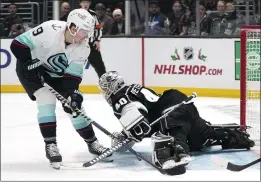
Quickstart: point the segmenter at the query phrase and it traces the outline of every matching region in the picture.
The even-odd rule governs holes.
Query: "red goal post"
[[[252,128],[248,130],[252,139],[260,141],[260,60],[261,55],[260,52],[260,32],[261,26],[242,26],[241,28],[240,41],[241,39],[240,56],[240,124],[243,125],[243,129],[247,129],[245,126],[249,126]]]

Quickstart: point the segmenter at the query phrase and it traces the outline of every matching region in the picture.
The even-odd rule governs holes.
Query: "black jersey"
[[[96,41],[100,41],[102,36],[102,25],[100,20],[95,11],[94,11],[90,9],[88,11],[93,17],[95,21],[94,33],[93,38],[92,36],[89,40],[90,45],[94,45],[92,44]]]
[[[131,103],[137,103],[140,105],[145,106],[145,107],[148,113],[158,100],[159,99],[159,95],[157,94],[152,90],[148,88],[146,88],[138,84],[133,84],[124,87],[114,95],[111,98],[112,105],[114,113],[114,114],[118,119],[121,118],[122,111],[125,106]]]
[[[133,84],[123,87],[121,90],[111,97],[112,105],[114,113],[114,115],[119,119],[122,115],[122,111],[124,107],[131,103],[135,104],[140,111],[149,122],[150,123],[154,122],[157,119],[163,114],[166,109],[173,106],[178,104],[187,99],[187,96],[183,93],[175,89],[172,89],[164,91],[162,95],[160,97],[157,93],[150,89],[142,86],[138,84]],[[146,110],[146,113],[142,112],[143,108],[147,109]]]

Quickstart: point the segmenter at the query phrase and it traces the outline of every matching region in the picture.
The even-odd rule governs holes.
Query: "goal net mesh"
[[[246,85],[244,89],[245,89],[245,97],[247,98],[242,98],[240,99],[245,99],[245,124],[246,126],[250,126],[251,128],[246,130],[251,136],[250,138],[256,141],[260,141],[260,54],[260,37],[260,27],[258,28],[256,27],[252,29],[250,28],[243,30],[245,33],[246,37],[245,41],[241,41],[241,43],[245,43],[245,59],[241,59],[242,61],[246,61],[245,65],[246,66],[240,69],[246,69],[245,70],[245,79],[246,79],[245,83]],[[241,71],[242,74],[242,70]]]

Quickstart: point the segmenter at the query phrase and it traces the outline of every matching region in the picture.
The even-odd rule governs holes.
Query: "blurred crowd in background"
[[[130,0],[130,18],[128,26],[130,26],[130,35],[136,36],[143,35],[168,35],[191,36],[211,36],[226,37],[239,36],[241,25],[260,25],[260,0],[196,0]],[[53,1],[44,0],[1,0],[0,35],[3,37],[14,37],[35,26],[45,21],[53,19]],[[60,21],[66,21],[69,12],[75,8],[85,8],[90,5],[90,9],[94,10],[101,20],[103,27],[103,35],[117,36],[118,35],[125,35],[125,28],[126,24],[125,13],[125,0],[89,0],[85,1],[69,0],[67,1],[59,1],[60,11]],[[197,33],[197,23],[199,24],[198,29],[199,33]]]

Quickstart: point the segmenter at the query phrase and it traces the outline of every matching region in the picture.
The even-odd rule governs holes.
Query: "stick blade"
[[[244,167],[237,165],[234,164],[230,162],[228,162],[227,167],[228,170],[237,172],[243,170],[244,168]]]

